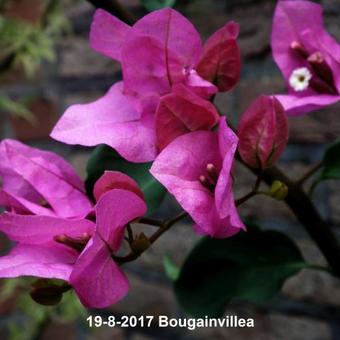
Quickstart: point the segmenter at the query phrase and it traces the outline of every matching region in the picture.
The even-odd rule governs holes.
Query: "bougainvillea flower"
[[[124,81],[112,87],[104,97],[91,104],[70,106],[50,135],[55,139],[70,144],[79,144],[87,146],[106,144],[114,148],[127,160],[135,162],[145,162],[153,160],[159,152],[159,147],[163,147],[179,134],[196,129],[205,130],[211,127],[212,116],[217,116],[217,111],[213,112],[209,104],[199,103],[200,111],[197,117],[187,109],[195,109],[198,100],[209,102],[209,98],[218,91],[215,85],[200,76],[196,69],[199,62],[204,76],[219,81],[223,79],[221,72],[227,72],[228,86],[231,86],[234,63],[236,57],[223,40],[220,49],[229,48],[228,52],[222,54],[215,46],[219,36],[209,43],[207,52],[201,56],[202,46],[199,34],[190,22],[179,13],[171,9],[164,9],[148,14],[131,27],[102,10],[97,10],[92,26],[90,38],[92,47],[103,54],[121,62]],[[172,117],[168,122],[173,132],[166,135],[165,140],[158,140],[160,134],[155,132],[162,131],[165,123],[164,113],[160,114],[163,119],[156,119],[157,111],[164,111],[164,96],[175,94],[179,85],[186,89],[176,107],[177,118]],[[234,45],[237,32],[230,28],[228,36]],[[195,98],[192,108],[188,106],[188,97]],[[213,57],[211,68],[206,54]],[[234,61],[229,63],[225,58],[230,58]],[[185,106],[179,108],[181,102]],[[220,81],[226,86],[225,80]],[[191,122],[192,118],[198,122]]]
[[[254,168],[264,169],[273,166],[282,154],[288,141],[288,123],[286,114],[283,107],[276,98],[267,96],[260,96],[249,107],[242,116],[238,128],[238,132],[239,142],[238,149],[241,157],[246,164]]]
[[[0,257],[0,278],[12,278],[20,276],[32,276],[46,278],[62,279],[70,283],[85,306],[95,308],[104,308],[118,301],[128,292],[128,280],[111,256],[119,249],[123,239],[126,225],[146,213],[146,204],[140,197],[130,191],[115,189],[102,195],[96,206],[96,224],[86,219],[72,220],[46,216],[19,215],[10,213],[5,213],[0,216],[0,230],[17,244],[7,256]]]
[[[45,278],[53,278],[68,281],[74,265],[80,253],[73,247],[62,244],[55,241],[56,237],[63,237],[68,240],[70,245],[77,245],[81,246],[85,244],[93,233],[96,225],[92,222],[84,219],[78,220],[71,220],[48,216],[20,215],[9,213],[3,213],[0,217],[0,231],[4,232],[9,238],[18,243],[7,256],[0,257],[0,278],[12,278],[22,276],[33,276]]]
[[[128,280],[119,267],[112,259],[112,254],[118,251],[123,240],[126,225],[136,219],[144,215],[147,209],[145,202],[133,192],[119,189],[115,189],[106,193],[101,197],[96,206],[96,232],[78,259],[70,277],[70,281],[81,301],[86,307],[104,308],[109,306],[118,301],[125,296],[128,290]]]
[[[289,115],[300,115],[325,106],[338,102],[340,99],[340,45],[329,34],[324,28],[322,13],[322,7],[315,3],[309,1],[295,0],[282,0],[278,2],[274,17],[272,36],[272,45],[273,55],[286,80],[289,91],[289,95],[278,95],[277,97]]]
[[[238,138],[227,125],[225,119],[221,119],[217,132],[209,131],[197,131],[180,136],[166,147],[156,159],[150,171],[155,178],[159,181],[173,194],[184,210],[188,212],[196,224],[196,229],[199,233],[218,238],[228,237],[233,235],[245,228],[236,210],[232,188],[233,181],[231,175],[235,152],[237,147]]]
[[[85,217],[92,210],[92,206],[85,194],[84,185],[82,181],[71,166],[64,159],[53,153],[33,148],[16,141],[7,139],[0,142],[0,178],[2,178],[2,185],[0,188],[0,205],[11,211],[22,214],[31,214],[69,218]]]

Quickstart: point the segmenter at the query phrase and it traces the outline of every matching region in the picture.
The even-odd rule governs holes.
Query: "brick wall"
[[[90,150],[77,147],[71,147],[49,140],[48,135],[53,125],[66,107],[71,104],[89,101],[100,96],[112,83],[120,78],[119,65],[97,54],[89,48],[88,33],[92,10],[91,6],[83,2],[69,2],[65,6],[65,11],[72,21],[74,34],[63,39],[57,46],[58,63],[43,65],[34,80],[28,82],[15,72],[0,80],[0,94],[8,94],[16,98],[33,97],[31,108],[36,114],[39,123],[32,127],[19,118],[10,118],[5,112],[0,113],[0,138],[11,137],[20,139],[32,145],[56,151],[68,158],[84,177],[85,164]],[[102,329],[90,334],[78,324],[62,325],[54,322],[45,330],[44,339],[60,338],[69,339],[197,339],[264,339],[340,339],[340,284],[325,273],[305,271],[288,281],[284,287],[282,295],[276,301],[263,305],[232,304],[226,312],[255,318],[256,329],[209,329],[192,332],[182,330],[152,329],[119,330]],[[276,0],[199,0],[179,1],[181,10],[192,20],[203,35],[207,36],[230,19],[238,21],[241,26],[240,44],[243,58],[243,73],[241,82],[231,93],[217,97],[219,107],[234,121],[257,95],[284,91],[283,79],[271,58],[270,41],[271,20]],[[170,252],[179,264],[197,239],[189,225],[184,223],[176,226],[176,230],[168,233],[136,263],[126,266],[131,282],[131,291],[128,297],[108,311],[117,315],[126,314],[184,316],[171,291],[171,285],[164,275],[161,260],[164,253]],[[282,157],[281,165],[292,177],[297,176],[307,169],[309,165],[320,159],[327,144],[338,137],[340,130],[339,105],[303,117],[290,119],[290,144]],[[262,198],[247,202],[241,209],[242,214],[252,217],[265,227],[288,231],[301,247],[306,258],[315,263],[324,264],[324,259],[287,207],[283,204]],[[317,189],[315,201],[325,219],[335,221],[334,227],[337,233],[340,222],[340,183],[328,182]],[[335,0],[323,0],[327,27],[340,40],[340,2]],[[255,179],[246,170],[237,167],[236,198],[248,190]],[[125,1],[135,13],[140,13],[138,0]],[[175,210],[176,204],[170,198],[166,203]]]

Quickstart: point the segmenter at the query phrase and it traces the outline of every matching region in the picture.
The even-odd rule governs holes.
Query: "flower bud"
[[[150,241],[144,233],[140,233],[137,238],[132,242],[131,247],[134,253],[140,254],[150,247],[151,244]]]
[[[46,306],[52,306],[56,305],[61,302],[63,294],[71,288],[70,286],[66,285],[59,285],[54,283],[49,280],[43,279],[39,279],[32,284],[32,291],[29,293],[32,299],[39,304]]]
[[[280,201],[285,199],[288,193],[288,189],[287,185],[280,181],[276,180],[272,183],[272,184],[267,194],[269,196],[275,199]]]
[[[288,141],[288,124],[286,115],[284,109],[280,103],[275,97],[265,96],[263,95],[256,99],[250,106],[243,115],[239,124],[238,129],[239,144],[238,149],[242,159],[249,167],[264,169],[274,165],[281,155]]]

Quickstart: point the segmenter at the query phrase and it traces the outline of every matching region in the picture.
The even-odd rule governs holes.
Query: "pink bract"
[[[237,35],[234,23],[227,25],[223,32],[228,33],[228,44],[224,39],[222,45],[216,48],[221,32],[207,44],[207,51],[201,59],[202,47],[200,36],[192,24],[178,12],[168,8],[148,14],[131,27],[102,10],[97,10],[92,25],[90,37],[91,46],[99,52],[120,62],[122,66],[123,82],[113,86],[104,97],[92,103],[72,106],[67,110],[50,135],[55,139],[70,144],[79,144],[87,146],[106,144],[116,149],[121,156],[132,162],[145,162],[154,160],[161,149],[179,135],[190,131],[210,129],[216,122],[217,111],[210,106],[209,99],[219,90],[210,82],[217,73],[218,83],[223,83],[224,88],[233,86],[237,80],[234,76],[240,68],[235,66],[239,55],[235,40]],[[164,102],[177,100],[175,96],[179,97],[175,114],[164,113]],[[185,88],[185,101],[176,92],[178,86]],[[207,81],[195,70],[199,62]],[[166,124],[172,130],[167,136],[162,135]],[[198,117],[195,116],[196,102],[199,102],[200,111]],[[224,54],[218,52],[221,48],[228,50]],[[205,55],[214,55],[210,65],[210,58]],[[193,105],[187,102],[195,97]],[[231,43],[233,48],[228,48]]]
[[[13,212],[51,216],[57,216],[65,218],[77,218],[86,216],[92,209],[92,204],[86,196],[83,182],[72,167],[63,159],[59,156],[51,152],[44,151],[27,146],[19,142],[7,139],[0,142],[0,175],[3,183],[0,189],[0,204]]]
[[[174,195],[179,203],[189,214],[196,224],[196,229],[199,233],[218,238],[228,237],[233,235],[245,228],[236,210],[232,188],[232,181],[231,172],[238,141],[237,137],[227,125],[224,119],[220,120],[218,132],[206,131],[193,132],[179,137],[167,146],[156,159],[150,171],[154,177],[164,185],[170,193]]]
[[[106,193],[101,197],[96,206],[96,230],[94,235],[78,259],[70,277],[70,282],[74,288],[83,304],[88,307],[103,308],[107,307],[115,303],[121,299],[126,295],[129,286],[127,278],[118,265],[113,261],[112,256],[120,247],[123,240],[125,228],[127,224],[142,216],[146,213],[147,209],[145,202],[138,196],[132,192],[118,189],[114,189]]]
[[[288,131],[288,123],[285,111],[279,101],[275,98],[263,95],[256,99],[242,115],[238,128],[239,145],[238,149],[243,160],[247,165],[256,168],[264,169],[273,166],[277,161],[283,152],[288,141],[289,132]]]
[[[133,192],[119,189],[115,189],[102,194],[96,206],[96,223],[85,219],[71,220],[46,216],[19,215],[10,213],[3,213],[0,217],[0,230],[17,244],[7,256],[0,257],[0,278],[12,278],[20,276],[34,276],[44,278],[62,279],[70,283],[73,287],[84,305],[93,308],[102,308],[110,306],[125,296],[128,290],[128,280],[118,265],[113,260],[112,255],[120,248],[123,238],[126,225],[145,214],[147,208],[145,202]]]

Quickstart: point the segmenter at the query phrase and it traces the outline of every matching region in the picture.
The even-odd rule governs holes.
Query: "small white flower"
[[[302,91],[308,88],[312,75],[308,68],[304,67],[300,68],[298,68],[293,71],[290,77],[289,82],[290,86],[296,91]]]

